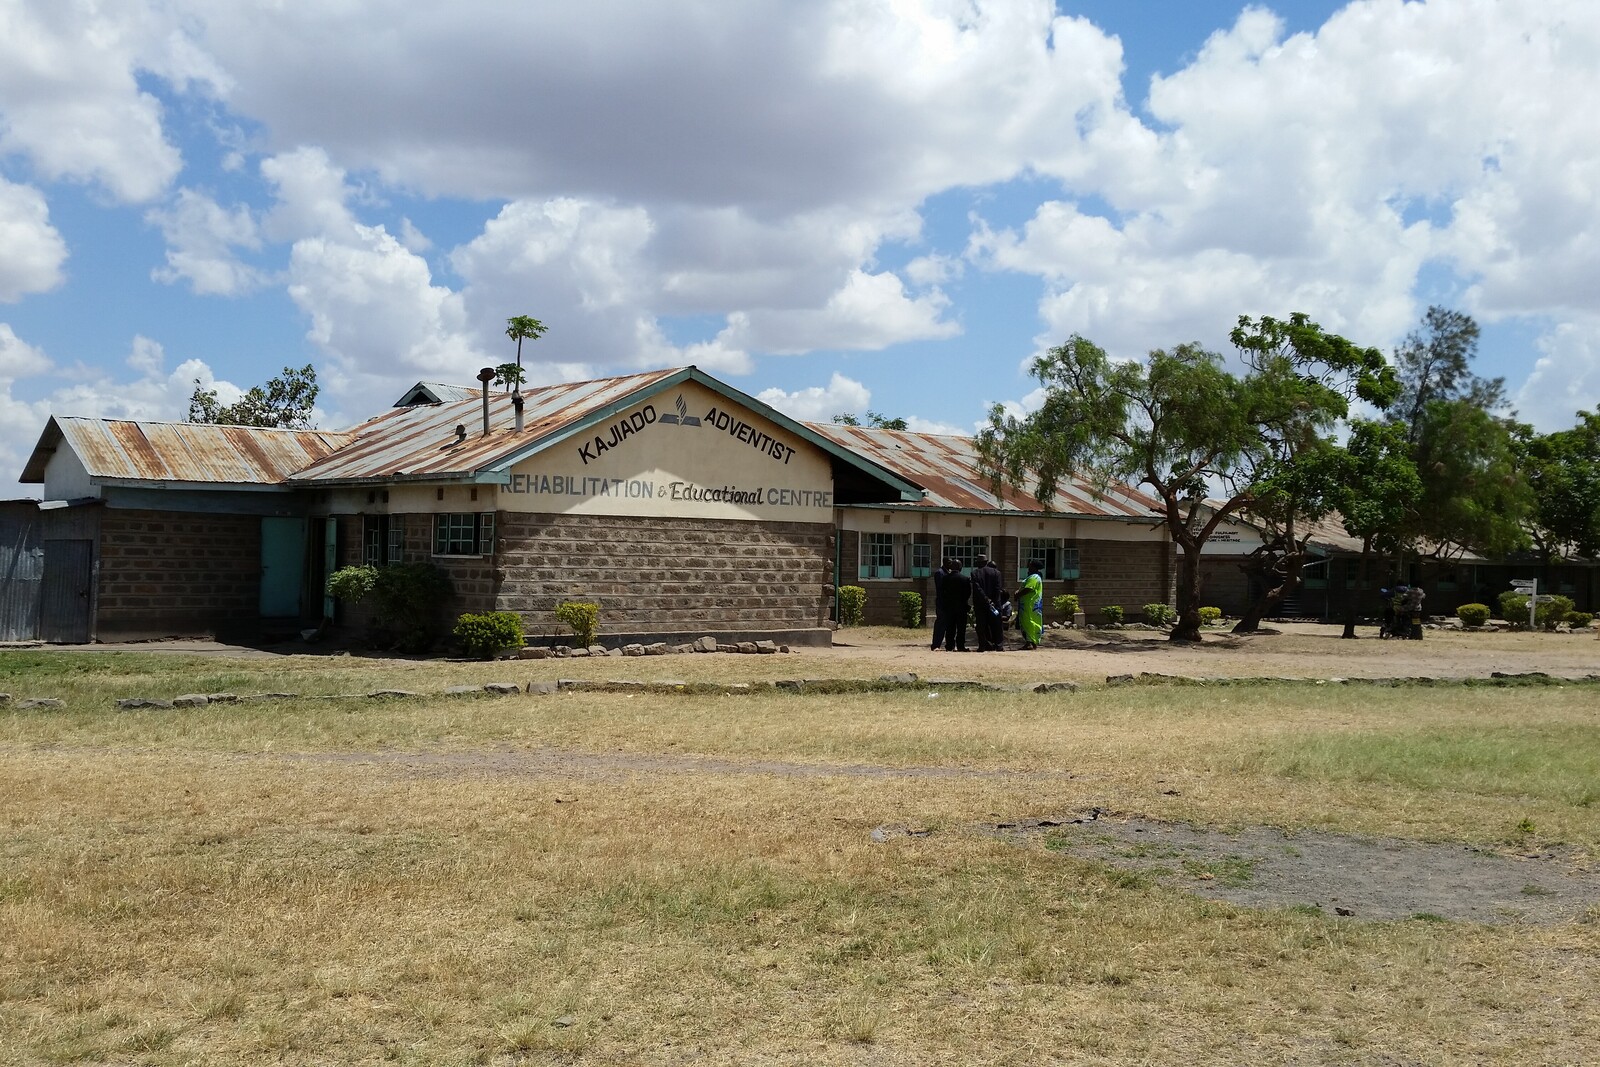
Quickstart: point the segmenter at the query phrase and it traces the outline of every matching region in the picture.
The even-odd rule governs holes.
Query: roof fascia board
[[[288,493],[297,488],[286,483],[244,482],[192,482],[173,479],[169,480],[135,479],[95,476],[89,479],[91,485],[124,488],[181,491],[221,491],[275,493]]]
[[[867,510],[891,509],[902,512],[916,514],[928,513],[1010,518],[1063,519],[1159,525],[1165,523],[1165,517],[1155,513],[1146,516],[1130,515],[1118,515],[1013,509],[972,509],[948,506],[882,503],[838,504],[840,508]]]

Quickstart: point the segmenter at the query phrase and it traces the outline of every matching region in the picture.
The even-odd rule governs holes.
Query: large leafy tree
[[[1371,561],[1374,554],[1397,555],[1405,548],[1404,532],[1413,522],[1423,486],[1403,426],[1398,423],[1356,419],[1344,447],[1339,451],[1336,484],[1330,497],[1341,516],[1346,533],[1361,539],[1358,590],[1369,588]],[[1348,596],[1342,638],[1354,639],[1360,599],[1360,594]]]
[[[1419,329],[1410,334],[1394,354],[1401,389],[1398,402],[1390,409],[1390,419],[1405,431],[1421,481],[1421,493],[1404,540],[1435,556],[1446,556],[1469,549],[1493,556],[1527,546],[1524,523],[1532,500],[1519,473],[1514,440],[1517,424],[1507,408],[1503,379],[1480,378],[1470,369],[1477,353],[1479,328],[1471,316],[1435,306],[1429,308]]]
[[[1243,569],[1255,579],[1260,593],[1233,629],[1237,633],[1250,632],[1301,586],[1311,524],[1336,509],[1345,480],[1344,457],[1328,433],[1356,398],[1383,409],[1393,402],[1399,390],[1398,380],[1378,349],[1358,346],[1342,336],[1324,331],[1302,313],[1285,320],[1242,317],[1230,337],[1245,367],[1246,380],[1255,382],[1267,399],[1256,427],[1260,445],[1246,453],[1237,470],[1224,474],[1223,481],[1250,494],[1247,511],[1263,529],[1263,543],[1242,562]]]
[[[1594,557],[1600,554],[1600,413],[1579,412],[1576,427],[1538,436],[1525,426],[1519,431],[1516,447],[1520,468],[1532,496],[1526,527],[1535,547],[1546,560],[1568,554]]]
[[[224,405],[219,402],[216,391],[205,389],[197,378],[190,400],[187,421],[197,423],[302,429],[310,427],[314,404],[320,390],[313,365],[308,364],[301,368],[284,367],[282,373],[260,386],[251,387],[236,403]]]
[[[1227,517],[1273,494],[1296,495],[1288,486],[1292,464],[1346,413],[1351,394],[1383,399],[1393,394],[1381,355],[1325,333],[1302,314],[1285,321],[1241,318],[1233,339],[1245,363],[1241,374],[1226,369],[1220,356],[1193,344],[1152,352],[1144,362],[1119,362],[1079,335],[1035,360],[1031,370],[1043,387],[1044,401],[1037,411],[1020,420],[995,407],[977,442],[985,467],[993,477],[1020,484],[1032,479],[1035,494],[1047,504],[1062,480],[1083,475],[1101,482],[1145,485],[1161,502],[1161,522],[1180,551],[1175,642],[1200,639],[1200,556],[1206,542]]]

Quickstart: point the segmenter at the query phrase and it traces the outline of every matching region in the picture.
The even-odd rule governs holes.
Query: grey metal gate
[[[27,512],[7,508],[0,516],[0,641],[22,641],[38,639],[43,564],[43,551],[37,540],[37,529],[31,507]]]
[[[93,541],[81,539],[48,539],[43,542],[44,558],[40,611],[39,637],[46,642],[75,644],[86,643],[90,640],[93,579]]]

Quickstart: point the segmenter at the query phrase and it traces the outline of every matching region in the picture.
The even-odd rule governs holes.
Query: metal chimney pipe
[[[515,386],[512,397],[512,403],[514,415],[514,428],[517,433],[522,433],[524,426],[524,399],[519,390]]]
[[[482,434],[487,437],[490,433],[490,419],[489,406],[490,400],[489,387],[496,374],[493,368],[486,367],[479,370],[477,378],[482,384]]]

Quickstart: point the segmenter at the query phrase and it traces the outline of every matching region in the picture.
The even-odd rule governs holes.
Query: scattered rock
[[[1120,674],[1108,676],[1105,683],[1109,686],[1118,686],[1131,684],[1136,680],[1133,674]]]
[[[207,694],[207,698],[210,703],[235,703],[239,701],[239,695],[232,693],[225,692],[219,693]]]
[[[269,692],[256,695],[253,699],[269,700],[297,699],[300,694],[284,692]]]
[[[715,650],[720,653],[737,653],[739,650],[737,645],[731,644],[718,643]]]
[[[803,689],[805,684],[804,680],[794,679],[774,681],[773,685],[779,689],[798,691]]]
[[[638,643],[629,643],[622,646],[621,655],[631,657],[636,657],[645,655],[645,649],[643,645]]]
[[[762,640],[755,643],[755,651],[759,654],[776,654],[779,648],[775,642],[768,640]]]
[[[899,685],[908,685],[915,684],[919,678],[915,673],[903,673],[887,674],[879,677],[880,682]]]
[[[574,655],[574,649],[569,646],[563,645],[556,645],[552,651],[557,658],[565,658]]]
[[[587,646],[587,651],[590,656],[603,656],[607,654],[608,650],[603,645],[595,644]]]
[[[204,706],[209,703],[209,698],[204,694],[185,694],[173,698],[172,703],[174,707],[193,707]]]
[[[697,651],[693,643],[686,643],[672,646],[671,650],[672,654],[688,654]]]
[[[408,698],[420,696],[415,692],[397,689],[384,689],[370,692],[366,695],[370,698]]]
[[[755,654],[758,650],[755,642],[746,641],[740,642],[736,645],[736,652],[743,654]]]
[[[497,682],[483,684],[483,691],[496,695],[514,695],[521,692],[521,687],[517,683]]]
[[[540,646],[530,646],[522,648],[518,657],[522,659],[541,660],[548,658],[552,655],[552,650],[548,648]]]
[[[784,654],[789,654],[793,651],[790,646],[786,644],[778,646],[779,653]]]
[[[446,688],[443,692],[447,695],[454,696],[474,694],[482,692],[482,687],[474,685],[454,685]]]
[[[605,650],[604,655],[611,658],[620,658],[624,655],[624,651],[622,647],[617,647]]]
[[[1033,693],[1042,693],[1065,692],[1072,693],[1078,691],[1079,687],[1076,682],[1067,681],[1038,682],[1029,688]]]
[[[715,637],[709,636],[703,636],[692,642],[692,647],[695,652],[709,653],[718,651],[719,647]]]
[[[668,654],[669,650],[669,646],[664,642],[655,642],[645,645],[643,649],[644,654],[648,656],[659,656]]]
[[[116,708],[124,710],[153,708],[170,709],[173,705],[171,701],[145,698],[121,698],[116,701]]]
[[[591,656],[591,652],[589,648],[585,647],[569,648],[564,655],[574,658],[583,658]]]
[[[525,691],[530,694],[555,694],[559,689],[559,682],[548,680],[529,681]]]
[[[47,708],[60,708],[64,706],[64,701],[56,698],[33,698],[19,701],[16,705],[17,710],[25,710]]]
[[[8,704],[11,700],[11,694],[7,693],[0,693],[0,705]]]
[[[552,1021],[551,1025],[560,1028],[568,1028],[576,1023],[576,1017],[570,1014],[566,1014],[558,1017]]]

